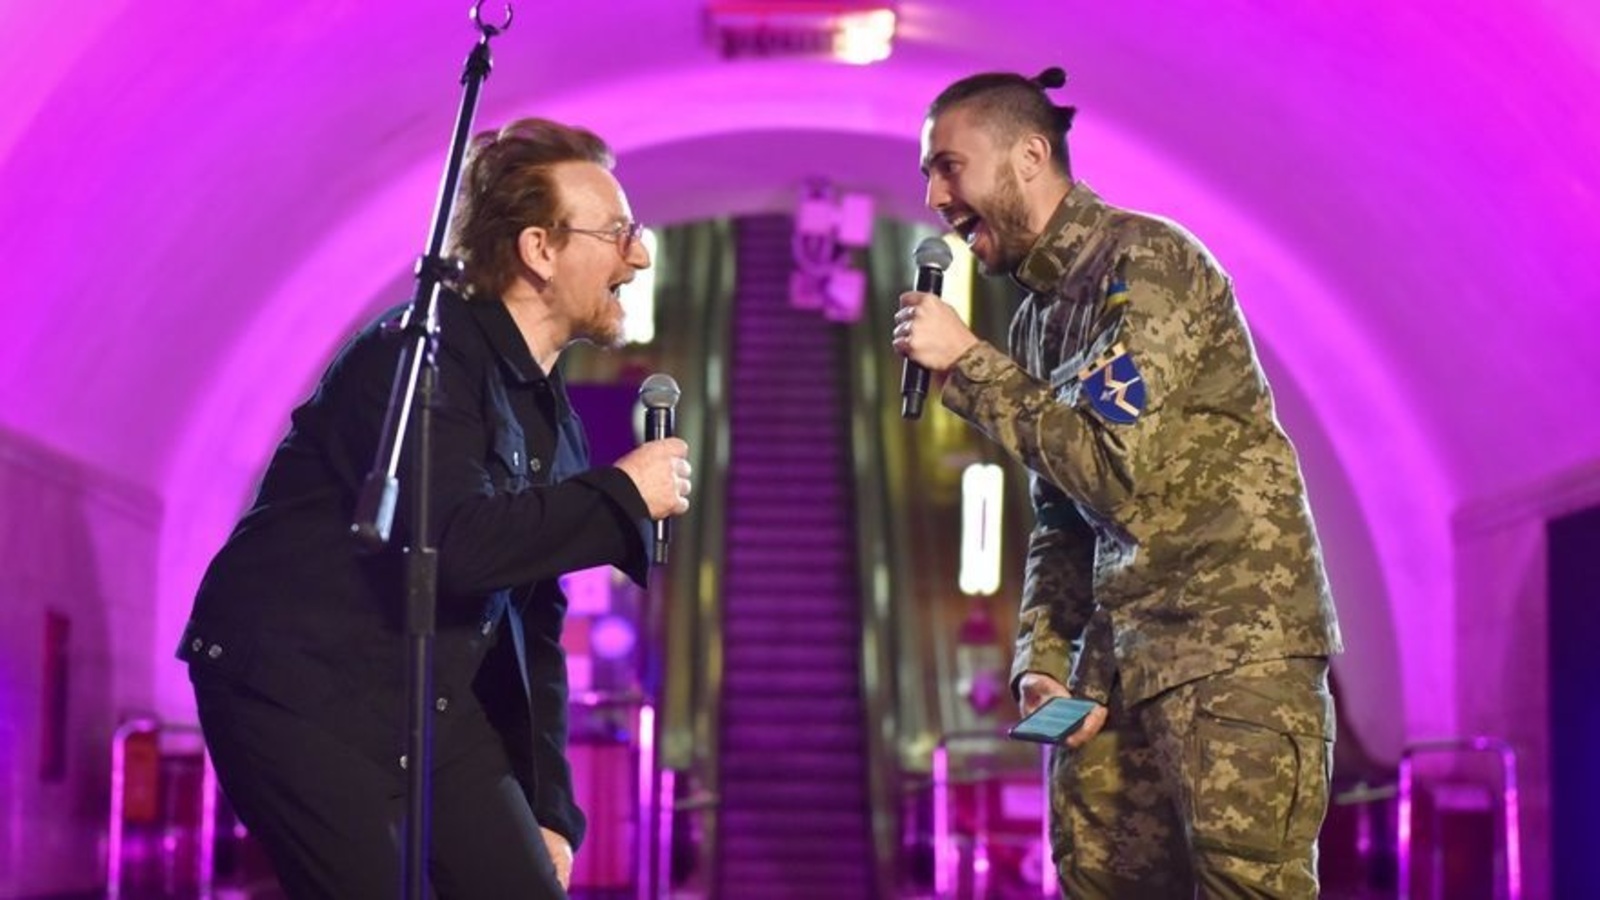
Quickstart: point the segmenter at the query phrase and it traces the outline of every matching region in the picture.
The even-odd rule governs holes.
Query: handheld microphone
[[[645,409],[645,437],[648,442],[675,436],[675,407],[681,395],[680,387],[671,376],[657,372],[644,380],[639,391],[639,398]],[[664,565],[668,560],[670,533],[670,521],[665,517],[654,522],[654,539],[653,560],[656,565]]]
[[[943,274],[953,260],[953,254],[947,243],[941,237],[930,237],[923,240],[916,248],[913,259],[917,269],[914,291],[939,296],[942,290]],[[901,385],[902,403],[902,417],[906,419],[920,419],[929,384],[929,371],[908,357],[904,360]]]

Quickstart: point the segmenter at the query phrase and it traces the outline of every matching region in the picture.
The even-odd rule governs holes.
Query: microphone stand
[[[438,341],[437,304],[441,288],[458,280],[464,269],[460,261],[442,256],[460,173],[482,83],[492,69],[489,41],[511,24],[512,10],[508,3],[500,26],[485,24],[479,15],[483,0],[476,0],[470,14],[481,36],[467,59],[461,81],[464,87],[447,163],[442,178],[426,252],[415,264],[416,286],[411,305],[395,330],[404,340],[373,465],[362,488],[351,528],[364,550],[378,551],[388,544],[398,490],[397,469],[412,411],[416,413],[412,439],[410,546],[406,547],[405,612],[407,648],[408,749],[401,761],[407,772],[407,804],[402,851],[402,898],[420,900],[427,896],[427,865],[431,787],[433,662],[436,627],[438,559],[430,534],[431,413],[438,375],[436,353]]]

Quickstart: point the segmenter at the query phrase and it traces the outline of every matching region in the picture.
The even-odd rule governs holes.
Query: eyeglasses
[[[612,241],[623,257],[628,257],[635,243],[640,239],[645,227],[641,222],[629,220],[605,229],[587,229],[558,224],[548,227],[553,231],[562,231],[583,234]]]

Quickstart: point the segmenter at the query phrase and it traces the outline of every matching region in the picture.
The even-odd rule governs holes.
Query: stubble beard
[[[620,302],[608,296],[608,300],[599,313],[578,330],[577,339],[607,350],[614,350],[622,347],[625,342],[624,318],[622,314],[613,315],[613,304]]]
[[[981,271],[987,276],[1007,275],[1015,271],[1031,249],[1037,237],[1029,233],[1028,212],[1014,168],[1007,162],[997,174],[997,185],[991,204],[992,208],[983,218],[995,243],[997,258],[993,266],[979,259]]]

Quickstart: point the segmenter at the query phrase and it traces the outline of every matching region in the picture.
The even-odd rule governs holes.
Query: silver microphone
[[[648,442],[675,436],[675,407],[681,396],[680,388],[671,376],[657,372],[645,379],[640,388],[639,398],[645,409],[645,437]],[[654,522],[654,537],[653,560],[656,565],[664,565],[668,560],[670,537],[670,521],[665,517]]]

